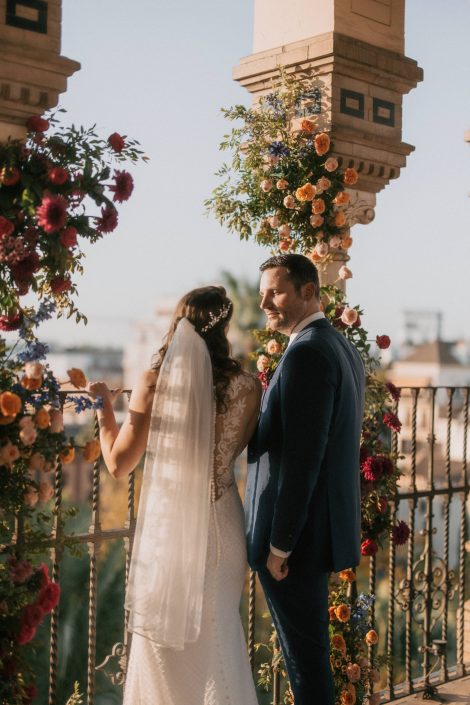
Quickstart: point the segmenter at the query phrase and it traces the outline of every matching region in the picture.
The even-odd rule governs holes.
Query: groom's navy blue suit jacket
[[[284,551],[293,551],[291,559],[306,562],[313,571],[337,571],[358,565],[360,557],[360,490],[359,451],[364,399],[364,367],[358,352],[325,318],[310,324],[300,332],[284,354],[263,397],[258,427],[249,446],[248,455],[249,464],[245,504],[247,522],[248,560],[253,569],[265,567],[270,544]]]

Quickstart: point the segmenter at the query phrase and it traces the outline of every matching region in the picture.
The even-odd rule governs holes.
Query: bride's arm
[[[134,470],[145,451],[148,437],[152,406],[155,391],[156,373],[151,369],[142,374],[132,392],[127,416],[120,429],[116,422],[113,407],[113,394],[104,383],[98,382],[89,384],[89,391],[92,396],[101,396],[103,400],[103,407],[97,411],[100,430],[100,442],[104,461],[110,474],[117,478],[128,474]]]

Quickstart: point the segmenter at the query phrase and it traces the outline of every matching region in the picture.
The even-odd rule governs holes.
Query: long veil
[[[152,412],[143,479],[125,606],[129,611],[128,629],[167,647],[182,649],[186,643],[196,641],[200,630],[209,520],[215,410],[211,362],[207,346],[189,321],[183,318],[178,325],[159,372]]]

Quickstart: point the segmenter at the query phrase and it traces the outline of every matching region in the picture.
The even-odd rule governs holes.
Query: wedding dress
[[[137,633],[133,633],[124,694],[124,705],[258,705],[239,613],[239,604],[246,572],[246,559],[244,514],[234,475],[234,462],[247,441],[245,437],[248,420],[247,398],[258,383],[253,376],[243,373],[232,378],[227,391],[226,412],[215,416],[215,442],[208,539],[200,634],[196,641],[188,644],[181,650],[158,646],[154,641]]]

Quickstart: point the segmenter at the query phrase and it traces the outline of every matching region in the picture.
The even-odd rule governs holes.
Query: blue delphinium
[[[49,352],[49,346],[38,341],[28,341],[23,351],[17,355],[17,360],[22,363],[33,361],[38,361],[45,358]]]
[[[275,141],[270,144],[268,149],[271,156],[279,157],[288,156],[290,152],[289,148],[281,141]]]
[[[103,407],[103,399],[100,397],[98,397],[94,400],[87,396],[79,396],[71,395],[66,397],[66,402],[70,402],[73,403],[75,412],[80,413],[84,411],[92,409],[95,410],[99,409]]]

